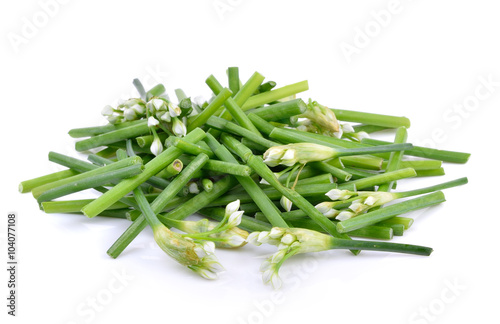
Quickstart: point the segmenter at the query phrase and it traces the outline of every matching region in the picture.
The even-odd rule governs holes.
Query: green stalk
[[[359,228],[370,225],[373,225],[381,221],[388,219],[392,217],[416,210],[432,206],[445,201],[444,193],[441,190],[436,192],[398,203],[359,215],[350,219],[338,223],[336,227],[339,233],[346,233]]]
[[[403,225],[404,229],[406,230],[410,228],[414,221],[414,219],[405,217],[397,216],[378,222],[376,225],[391,225],[398,224]]]
[[[328,191],[336,188],[338,186],[334,183],[327,183],[325,184],[315,184],[297,185],[294,189],[295,192],[304,197],[324,196]],[[237,191],[239,192],[231,193],[212,202],[210,206],[218,206],[225,205],[237,199],[239,199],[241,203],[247,203],[252,201],[252,199],[249,192],[244,193]],[[276,189],[272,186],[271,187],[267,186],[269,187],[261,190],[269,199],[274,200],[279,200],[283,194],[280,190]]]
[[[176,159],[182,154],[182,151],[175,147],[170,147],[146,164],[142,173],[132,178],[123,180],[114,187],[91,203],[82,208],[82,212],[89,217],[94,217],[102,211],[106,209],[115,202],[151,177],[156,174]],[[184,137],[184,141],[197,142],[203,138],[206,134],[200,129],[195,129]]]
[[[404,154],[404,151],[395,151],[397,152],[392,152],[386,168],[385,167],[385,172],[391,172],[400,169],[401,160]],[[402,126],[397,129],[395,137],[394,144],[401,144],[406,142],[408,135],[406,127]],[[378,191],[389,192],[393,186],[395,182],[391,181],[382,184],[379,186]]]
[[[139,79],[135,78],[132,83],[138,92],[141,98],[141,99],[146,100],[147,95],[146,92],[146,91],[143,85]]]
[[[200,170],[202,165],[208,160],[208,156],[203,153],[199,155],[188,165],[181,172],[158,196],[150,205],[154,214],[157,214],[162,211],[172,198],[174,198],[177,194],[190,180],[192,174]],[[132,211],[129,216],[130,219],[134,219],[133,223],[127,229],[108,250],[106,253],[115,259],[133,240],[146,226],[147,222],[144,214],[139,211]]]
[[[365,169],[372,170],[382,170],[384,163],[383,165],[384,159],[375,156],[365,155],[360,155],[358,156],[345,156],[340,158],[340,160],[345,166]],[[408,165],[404,167],[409,167]]]
[[[72,138],[78,138],[94,136],[124,128],[145,122],[142,120],[135,120],[133,121],[128,121],[116,124],[109,124],[102,126],[94,126],[90,127],[80,128],[71,129],[68,133]]]
[[[331,235],[348,239],[347,235],[340,234],[336,229],[335,225],[326,217],[322,214],[302,196],[295,191],[282,185],[261,158],[253,155],[251,151],[242,144],[230,136],[223,134],[222,139],[223,143],[228,146],[234,151],[258,174],[263,178],[272,186],[299,208],[303,211]],[[351,251],[357,255],[358,251]]]
[[[142,135],[144,136],[140,136],[136,137],[136,141],[138,146],[141,148],[149,148],[153,142],[154,138],[154,136],[152,135]],[[166,133],[162,132],[158,134],[157,134],[160,139],[160,140],[162,143],[166,140],[168,136]]]
[[[277,143],[266,139],[261,136],[257,136],[252,132],[244,128],[224,119],[217,117],[213,116],[208,119],[206,124],[210,127],[215,129],[245,137],[251,141],[268,148],[273,146],[280,145]]]
[[[183,167],[183,163],[181,160],[177,159],[170,164],[156,175],[158,177],[165,178],[163,179],[168,179],[178,174],[182,171]]]
[[[402,160],[404,161],[400,161],[399,167],[402,168],[406,168],[410,167],[416,170],[417,171],[438,169],[442,167],[442,161],[438,160]],[[384,161],[382,164],[382,169],[387,169],[388,161]]]
[[[212,158],[214,157],[214,153],[210,150],[208,150],[196,144],[187,142],[178,137],[170,137],[167,141],[167,146],[174,146],[178,148],[184,152],[193,155],[197,155],[203,153],[207,155],[208,157]]]
[[[388,227],[380,226],[368,226],[352,231],[349,234],[350,236],[366,238],[372,239],[389,240],[393,239],[393,232],[392,228]],[[313,230],[320,232],[324,232],[324,229],[316,223],[310,219],[304,218],[302,219],[298,219],[290,222],[294,227],[298,227]],[[339,222],[335,221],[331,222],[335,224]]]
[[[362,112],[348,110],[336,109],[331,108],[335,114],[337,118],[342,121],[353,122],[365,124],[385,127],[392,128],[397,128],[402,126],[408,128],[410,127],[410,121],[407,117],[402,117],[379,114]]]
[[[239,71],[238,67],[229,67],[227,70],[228,82],[228,86],[231,91],[233,94],[233,96],[238,92],[240,88],[240,84]]]
[[[121,169],[127,167],[131,166],[136,165],[142,166],[142,161],[140,157],[136,156],[137,157],[130,157],[125,160],[116,162],[102,167],[92,166],[96,168],[91,170],[78,174],[68,178],[62,179],[52,182],[46,184],[35,188],[32,191],[34,198],[38,199],[44,192],[70,183],[74,183],[81,180],[94,176],[101,174],[105,174],[109,172]],[[49,157],[57,155],[58,157],[62,157],[63,155],[50,152]],[[90,163],[87,164],[91,165]]]
[[[187,132],[189,133],[196,128],[204,125],[210,116],[212,116],[223,104],[231,95],[231,91],[225,87],[201,113],[196,115],[189,118],[188,119]]]
[[[205,191],[211,191],[213,188],[213,184],[212,180],[208,179],[209,178],[205,178],[201,181],[204,192]]]
[[[404,198],[424,194],[431,192],[443,190],[454,187],[467,184],[469,180],[465,177],[464,177],[450,181],[445,182],[435,185],[417,189],[401,192],[397,192],[393,193],[396,198]]]
[[[418,146],[414,146],[413,148],[405,151],[405,155],[420,157],[431,159],[440,160],[444,162],[461,163],[466,163],[470,156],[470,154],[461,152],[442,150]],[[369,138],[362,139],[362,143],[366,144],[375,145],[384,145],[388,142],[373,139]]]
[[[149,128],[147,124],[147,120],[142,120],[142,122],[123,128],[118,129],[110,132],[94,136],[87,139],[82,140],[75,143],[75,149],[80,152],[83,151],[117,142],[149,133]]]
[[[416,173],[414,169],[410,168],[406,168],[390,172],[388,172],[371,176],[371,177],[359,179],[345,183],[339,184],[338,189],[357,190],[365,189],[374,186],[389,182],[411,177],[415,177]]]
[[[251,110],[251,113],[267,121],[278,121],[283,119],[287,119],[293,116],[299,115],[305,112],[308,107],[302,99],[295,99],[288,101],[282,102]]]
[[[333,166],[325,162],[311,162],[312,166],[323,172],[326,172],[331,174],[338,179],[343,182],[349,181],[351,179],[352,175],[344,170]]]
[[[361,131],[365,132],[369,134],[376,132],[377,132],[385,130],[390,129],[392,128],[387,127],[372,125],[361,124],[359,125],[354,125],[353,128],[355,131],[356,132],[361,132]]]
[[[140,164],[132,165],[122,168],[99,174],[89,174],[91,171],[74,176],[70,178],[64,179],[65,180],[74,178],[69,182],[50,189],[45,191],[38,196],[37,200],[39,203],[57,198],[87,189],[102,186],[108,184],[113,180],[118,180],[132,177],[141,173],[143,167],[142,163]]]
[[[157,219],[156,214],[147,200],[145,196],[140,187],[138,187],[133,190],[134,196],[140,208],[142,215],[144,215],[147,222],[153,230],[154,229],[163,226],[163,224]]]
[[[270,199],[261,189],[257,183],[255,183],[253,179],[249,177],[245,177],[235,176],[236,179],[246,191],[251,200],[253,200],[259,207],[273,226],[282,227],[288,227],[287,223],[281,218],[281,214],[278,208],[274,205]],[[230,163],[239,164],[232,154],[211,135],[207,134],[206,140],[208,144],[217,156],[220,159]],[[239,197],[235,198],[239,200]]]
[[[308,82],[307,80],[292,84],[276,89],[258,94],[253,96],[248,99],[242,107],[244,111],[264,105],[296,94],[305,91],[309,89]]]
[[[257,72],[254,72],[250,78],[248,79],[246,83],[241,86],[239,91],[235,94],[234,99],[237,105],[241,107],[242,107],[252,95],[255,91],[262,83],[264,79],[264,76]],[[224,116],[220,116],[223,117],[224,119]]]
[[[215,160],[209,160],[202,169],[220,173],[227,174],[244,177],[249,177],[253,172],[251,168],[245,165],[242,165]]]
[[[445,175],[445,173],[444,168],[436,168],[438,169],[426,170],[418,170],[417,173],[417,177],[423,177],[436,176],[440,176]]]
[[[255,136],[262,137],[260,133],[253,124],[248,118],[246,114],[242,111],[240,107],[232,97],[229,97],[224,104],[226,110],[231,115],[227,115],[225,111],[223,114],[223,119],[231,120],[231,117],[243,128],[254,134]],[[206,81],[207,84],[216,95],[223,91],[223,87],[216,79],[212,74]]]
[[[94,199],[82,199],[78,200],[74,200],[54,201],[46,201],[41,203],[43,211],[46,213],[69,213],[80,212],[81,208],[93,200]],[[121,209],[129,207],[128,205],[122,202],[117,202],[109,207],[107,210]]]
[[[20,193],[26,193],[37,187],[59,180],[69,178],[79,173],[74,170],[68,169],[49,174],[39,177],[28,180],[22,181],[19,185],[18,189]]]
[[[352,249],[367,250],[380,251],[400,253],[420,255],[428,256],[433,252],[432,248],[422,246],[406,244],[395,243],[387,242],[371,241],[351,240],[340,239],[331,237],[331,249]]]
[[[146,100],[149,101],[152,97],[156,97],[161,95],[165,93],[166,91],[166,90],[163,84],[157,84],[157,85],[150,89],[146,94]]]
[[[158,176],[152,176],[146,180],[146,183],[157,188],[162,189],[166,187],[169,183],[169,181]],[[88,157],[89,160],[100,165],[108,165],[115,162],[113,162],[113,161],[93,154],[89,154]],[[141,184],[141,185],[144,191],[148,187],[144,185],[146,184]],[[86,165],[80,164],[80,167],[86,167]]]
[[[277,85],[276,82],[272,81],[268,81],[268,82],[261,84],[254,93],[254,95],[257,94],[270,91],[271,90]]]

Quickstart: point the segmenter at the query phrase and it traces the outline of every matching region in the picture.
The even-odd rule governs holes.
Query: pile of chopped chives
[[[106,252],[113,258],[118,257],[144,228],[151,226],[156,243],[172,258],[207,279],[215,279],[222,268],[215,255],[216,248],[240,248],[247,243],[277,245],[277,251],[262,264],[263,280],[277,288],[281,286],[279,270],[284,261],[296,254],[334,249],[349,249],[355,256],[362,250],[371,250],[426,255],[433,251],[429,247],[389,242],[394,236],[400,236],[411,227],[413,220],[404,214],[445,202],[443,190],[468,183],[466,177],[407,191],[394,191],[397,183],[415,177],[431,177],[444,175],[443,163],[466,163],[471,154],[414,146],[406,141],[410,121],[404,117],[329,108],[315,101],[296,98],[297,94],[308,90],[307,80],[279,87],[256,71],[244,84],[240,81],[238,68],[230,67],[227,71],[228,80],[226,88],[212,75],[205,80],[214,95],[206,102],[195,102],[180,89],[175,89],[176,100],[170,100],[162,83],[147,91],[137,78],[133,82],[141,97],[127,100],[116,107],[106,106],[101,113],[109,121],[107,125],[73,129],[68,133],[76,139],[75,150],[87,154],[87,161],[49,152],[49,160],[68,169],[21,182],[19,189],[21,193],[31,192],[42,210],[48,213],[82,214],[90,218],[97,216],[127,219],[131,224]],[[102,194],[97,198],[70,200],[63,196],[90,189]],[[393,130],[393,143],[372,138],[379,131],[387,133]],[[202,217],[198,221],[187,220],[193,213]]]

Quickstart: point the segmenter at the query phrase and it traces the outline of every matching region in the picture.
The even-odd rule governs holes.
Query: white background
[[[145,323],[150,322],[217,323],[297,323],[319,321],[337,323],[498,323],[498,250],[497,165],[500,80],[499,6],[493,1],[255,1],[231,0],[179,1],[31,1],[3,2],[0,9],[1,33],[2,170],[1,205],[2,260],[6,260],[6,216],[9,211],[18,212],[18,315],[15,319],[6,316],[7,272],[0,275],[1,315],[11,323]],[[104,253],[127,226],[127,221],[43,214],[30,194],[17,193],[18,182],[62,169],[47,160],[49,150],[75,156],[74,142],[67,134],[68,129],[103,124],[100,111],[103,106],[136,95],[130,81],[138,76],[148,87],[162,81],[170,91],[182,87],[191,96],[211,94],[203,80],[212,73],[225,82],[224,70],[229,66],[239,66],[243,81],[256,71],[281,85],[309,79],[310,90],[299,97],[312,98],[332,107],[407,116],[413,122],[408,134],[410,142],[473,153],[466,165],[445,165],[446,175],[439,178],[413,179],[400,182],[398,189],[414,188],[466,176],[470,178],[468,186],[446,190],[447,203],[413,215],[416,224],[403,236],[393,241],[431,246],[436,251],[428,258],[365,251],[355,258],[344,250],[293,258],[283,267],[284,287],[279,293],[262,284],[258,267],[271,248],[246,247],[238,251],[217,251],[227,271],[216,281],[205,281],[169,260],[153,243],[148,229],[115,261]]]

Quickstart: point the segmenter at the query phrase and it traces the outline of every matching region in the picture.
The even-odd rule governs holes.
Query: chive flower
[[[335,157],[337,150],[326,146],[312,143],[295,143],[291,144],[275,146],[268,149],[263,155],[264,161],[267,165],[273,167],[281,164],[288,166],[292,166],[298,163],[304,164],[313,161],[323,161]]]

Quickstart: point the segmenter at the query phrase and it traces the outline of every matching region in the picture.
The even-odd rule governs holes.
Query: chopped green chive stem
[[[229,67],[227,70],[228,82],[228,86],[231,91],[233,94],[233,96],[239,91],[240,87],[239,68],[237,67]]]
[[[364,178],[367,178],[375,175],[377,174],[372,172],[361,170],[362,169],[357,169],[346,167],[343,170],[351,174],[352,176],[351,180],[356,180]]]
[[[174,147],[170,147],[146,164],[142,173],[132,178],[123,180],[107,192],[83,208],[82,207],[82,212],[89,217],[94,217],[132,190],[160,171],[176,159],[182,154],[182,151]],[[198,128],[192,131],[184,137],[184,140],[192,142],[197,142],[206,136],[205,132]]]
[[[359,125],[354,125],[353,128],[355,132],[364,132],[368,134],[385,130],[390,129],[393,127],[388,127],[372,125],[361,124]]]
[[[83,199],[79,200],[75,200],[55,201],[46,201],[41,203],[43,211],[46,213],[67,213],[80,212],[81,208],[93,200],[94,199]],[[122,202],[117,202],[111,206],[106,210],[119,209],[130,207],[128,205]]]
[[[169,137],[166,144],[169,146],[173,145],[174,146],[180,149],[184,152],[193,155],[197,155],[201,153],[207,154],[206,155],[211,158],[214,157],[214,153],[210,150],[208,150],[196,144],[187,142],[177,137]]]
[[[75,158],[58,153],[54,152],[49,152],[48,157],[49,161],[56,163],[60,165],[65,166],[80,173],[90,171],[98,168],[98,166],[88,162]],[[109,160],[109,164],[113,163],[114,161]],[[99,163],[101,165],[105,165],[100,163]],[[119,165],[114,165],[117,166]]]
[[[71,177],[78,174],[78,172],[74,170],[68,169],[49,174],[39,177],[28,180],[23,181],[20,183],[18,188],[20,193],[26,193],[37,187],[59,180]]]
[[[376,185],[380,185],[388,182],[416,176],[415,170],[411,168],[407,168],[381,174],[374,175],[370,177],[355,180],[341,184],[339,184],[338,189],[357,190],[365,189]]]
[[[440,160],[444,162],[461,163],[466,163],[470,156],[470,154],[461,152],[442,150],[418,146],[414,146],[413,148],[405,151],[405,155],[415,156],[430,159]],[[384,145],[389,142],[368,138],[362,139],[362,143],[366,144],[375,145]]]
[[[224,106],[229,114],[228,116],[225,111],[222,115],[224,119],[230,120],[232,116],[232,118],[242,127],[257,136],[262,137],[260,133],[246,115],[241,109],[234,99],[231,97],[226,100]],[[221,84],[217,81],[212,74],[206,81],[207,84],[216,95],[220,93],[224,89]]]
[[[187,98],[187,96],[182,89],[175,89],[174,91],[177,98],[180,103],[182,100]]]
[[[248,177],[252,174],[253,170],[249,167],[245,165],[241,165],[215,160],[210,160],[204,165],[203,169],[216,172],[229,174],[244,177]]]
[[[211,191],[213,188],[213,184],[212,180],[208,179],[209,178],[205,178],[203,179],[202,180],[202,184],[203,190],[207,191]]]
[[[119,129],[82,140],[75,143],[75,149],[80,152],[101,146],[117,142],[149,133],[149,128],[146,120],[144,120],[140,123],[134,124],[134,125]]]
[[[431,254],[433,250],[428,247],[415,245],[386,242],[371,241],[351,240],[340,239],[332,237],[331,248],[334,249],[354,249],[367,250],[380,251],[400,253],[410,254],[421,255],[427,256]]]
[[[381,158],[375,156],[365,155],[357,155],[353,156],[344,156],[339,158],[344,166],[351,167],[366,169],[371,170],[380,170],[383,168],[383,164],[384,160]],[[409,167],[408,165],[404,167]]]
[[[338,119],[342,121],[353,122],[365,124],[385,127],[392,128],[396,128],[402,126],[409,128],[410,126],[410,122],[408,118],[395,116],[386,115],[370,113],[347,110],[339,109],[332,109]]]
[[[405,229],[403,224],[381,224],[380,222],[376,224],[379,226],[391,228],[393,231],[393,235],[396,236],[403,236],[404,232]]]
[[[157,176],[166,179],[168,179],[178,174],[182,171],[183,167],[183,163],[181,160],[177,159],[170,164],[156,175]]]
[[[333,166],[325,162],[312,162],[312,166],[323,172],[326,172],[331,174],[338,179],[343,182],[349,181],[351,179],[352,175],[344,170]]]
[[[233,150],[250,166],[263,178],[272,186],[299,208],[305,212],[315,221],[330,234],[337,237],[348,238],[348,236],[340,234],[336,229],[335,225],[326,217],[322,214],[302,196],[294,190],[287,188],[281,184],[261,158],[254,156],[250,150],[242,145],[242,144],[230,136],[223,134],[222,137],[222,141]],[[357,255],[358,251],[351,251]]]
[[[146,101],[147,97],[146,91],[143,85],[139,79],[135,78],[132,83],[138,92],[140,96],[144,101],[145,99]]]
[[[72,138],[76,138],[89,137],[94,136],[124,128],[138,124],[144,123],[144,120],[136,120],[132,121],[128,121],[117,124],[109,124],[101,126],[97,126],[71,129],[68,133]]]
[[[167,188],[164,189],[150,205],[153,212],[156,214],[162,211],[166,206],[190,180],[192,174],[199,170],[204,163],[208,160],[208,156],[203,153],[199,155],[189,164],[181,172],[170,184]],[[136,210],[131,212],[128,217],[134,221],[127,229],[108,250],[107,252],[111,257],[116,258],[133,240],[146,226],[147,224],[145,216],[141,212]]]
[[[445,173],[444,168],[436,168],[438,169],[426,170],[420,170],[416,171],[417,173],[416,177],[425,177],[436,176],[440,176],[445,175]]]
[[[101,167],[99,167],[83,161],[80,162],[84,162],[93,167],[88,171],[84,171],[71,177],[51,182],[44,185],[33,188],[32,193],[34,198],[38,199],[44,192],[70,183],[74,183],[81,180],[101,174],[105,174],[109,172],[121,169],[127,167],[137,165],[142,168],[142,159],[137,156],[135,157],[131,157],[124,160],[120,161]],[[60,157],[64,155],[58,154],[56,156]]]
[[[401,168],[405,168],[410,167],[416,170],[416,171],[429,170],[438,169],[442,167],[442,161],[438,160],[401,160],[399,166]],[[386,170],[387,168],[388,162],[389,161],[385,160],[382,165],[382,169]]]
[[[391,240],[393,237],[393,231],[391,227],[377,226],[367,226],[350,232],[349,235],[355,237],[365,238],[370,239]],[[325,232],[323,228],[310,219],[304,218],[291,221],[291,223],[294,227],[298,227],[313,230],[320,232]],[[339,223],[336,221],[332,221],[334,224]]]
[[[267,121],[278,121],[283,119],[287,119],[293,116],[299,115],[305,112],[307,108],[305,102],[301,99],[295,99],[290,101],[282,102],[263,107],[254,109],[250,111],[250,112]]]
[[[140,208],[142,215],[144,215],[147,222],[152,228],[155,228],[159,226],[163,226],[163,224],[157,219],[156,214],[151,207],[140,187],[138,187],[133,190],[134,197],[136,200]]]
[[[166,187],[169,183],[168,181],[158,176],[151,176],[147,181],[146,179],[146,183],[157,188],[162,189]],[[108,165],[112,163],[114,163],[114,161],[98,156],[94,154],[89,154],[88,157],[89,161],[91,161],[99,165]],[[147,185],[143,184],[141,185],[143,189],[144,190],[145,190]]]
[[[340,233],[345,233],[366,226],[375,224],[379,222],[401,214],[435,205],[445,201],[444,193],[441,190],[436,192],[432,193],[405,201],[381,208],[375,211],[368,212],[338,223],[336,227]]]
[[[143,168],[142,164],[137,164],[99,174],[89,175],[90,172],[80,174],[73,177],[72,178],[78,177],[78,180],[75,180],[45,191],[38,196],[37,200],[39,203],[57,198],[76,192],[108,184],[113,180],[117,180],[131,177],[141,173]]]
[[[274,81],[269,81],[260,85],[256,91],[255,90],[254,95],[265,92],[269,91],[276,87],[277,83]]]
[[[234,99],[238,106],[242,107],[246,102],[253,94],[255,91],[262,83],[265,77],[259,73],[258,72],[254,72],[250,78],[240,87],[239,91],[235,94]]]
[[[152,135],[142,135],[144,136],[140,136],[136,137],[136,141],[138,146],[141,148],[149,148],[153,142],[154,138],[154,136]],[[165,142],[165,141],[167,138],[168,137],[166,133],[159,133],[158,136],[161,142]]]
[[[288,227],[287,223],[282,219],[280,211],[267,195],[263,192],[257,183],[255,183],[253,179],[249,177],[244,177],[236,176],[237,180],[245,190],[252,201],[253,201],[257,204],[266,217],[273,226]],[[207,143],[218,157],[220,159],[226,162],[233,163],[237,165],[239,164],[235,157],[231,154],[227,148],[219,143],[211,134],[207,134],[206,139]]]
[[[188,118],[187,132],[190,133],[192,130],[205,124],[209,117],[213,115],[223,104],[231,95],[231,93],[228,88],[224,88],[214,99],[201,113],[190,118]]]
[[[309,90],[308,81],[303,81],[292,84],[276,89],[258,94],[253,96],[248,99],[242,107],[243,110],[247,110],[261,106],[292,95],[305,91]]]
[[[378,222],[376,225],[388,225],[399,224],[403,225],[405,230],[407,230],[410,228],[414,221],[414,219],[405,217],[397,216]]]
[[[245,137],[251,141],[268,148],[279,144],[275,142],[266,139],[261,136],[257,136],[252,132],[246,129],[231,122],[217,117],[213,116],[208,119],[206,124],[210,127],[223,131]]]
[[[150,89],[146,94],[146,100],[150,100],[152,97],[156,97],[161,95],[165,93],[166,90],[163,84],[157,84],[157,85]]]
[[[394,171],[400,169],[401,160],[404,154],[404,151],[396,151],[391,153],[385,172],[389,172]],[[397,128],[395,136],[394,144],[402,144],[406,142],[408,135],[406,127],[402,126]],[[391,181],[381,184],[377,190],[380,191],[389,192],[393,186],[395,182]]]
[[[431,192],[442,190],[458,186],[467,184],[468,182],[468,178],[464,177],[457,179],[450,181],[449,181],[432,186],[402,192],[392,193],[398,198],[403,198],[418,195],[425,194]]]

